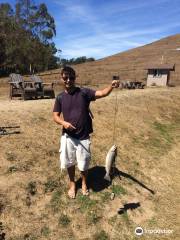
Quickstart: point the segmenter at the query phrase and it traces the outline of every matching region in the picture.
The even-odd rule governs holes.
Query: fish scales
[[[111,170],[113,165],[114,165],[117,154],[117,147],[118,146],[114,145],[109,149],[107,156],[106,157],[106,164],[105,168],[106,170],[106,174],[104,178],[105,179],[109,181],[111,181],[111,175],[110,177],[111,173]]]

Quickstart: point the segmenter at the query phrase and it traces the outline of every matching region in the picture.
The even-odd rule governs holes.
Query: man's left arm
[[[95,93],[95,97],[96,99],[108,96],[111,92],[113,89],[113,88],[117,88],[119,87],[119,83],[121,83],[117,80],[113,80],[111,84],[112,85],[110,85],[102,90],[97,90]]]

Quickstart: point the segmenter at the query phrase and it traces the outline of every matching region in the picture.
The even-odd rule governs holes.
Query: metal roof
[[[175,64],[150,64],[146,66],[145,69],[164,69],[171,70],[175,70]]]

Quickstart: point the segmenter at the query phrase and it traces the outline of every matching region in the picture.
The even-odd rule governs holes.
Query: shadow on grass
[[[99,192],[111,185],[112,182],[110,182],[104,179],[105,173],[106,173],[105,168],[106,167],[100,166],[96,166],[91,168],[88,170],[88,176],[87,181],[88,187],[94,191],[95,192]],[[123,177],[130,179],[134,182],[138,184],[142,187],[149,191],[151,194],[155,194],[155,192],[144,184],[129,174],[118,170],[119,169],[115,168],[114,173],[111,179],[113,180],[114,177],[119,176],[120,178]],[[77,184],[77,188],[80,188],[81,186],[81,179],[78,179],[76,183]]]
[[[124,207],[119,209],[118,212],[118,214],[123,214],[127,212],[127,210],[133,210],[139,207],[140,207],[140,203],[138,202],[136,203],[132,203],[124,204]]]
[[[149,188],[144,184],[129,174],[121,171],[119,171],[116,167],[115,172],[115,176],[117,176],[117,175],[121,177],[129,178],[130,179],[141,186],[142,187],[149,191],[151,194],[155,194],[155,192],[151,189]]]
[[[101,166],[97,166],[90,168],[88,171],[88,175],[87,182],[88,188],[92,189],[95,192],[99,192],[111,185],[111,182],[108,181],[104,179],[105,173],[105,168]],[[81,188],[81,179],[82,178],[78,179],[76,183],[77,187],[78,188],[76,189]]]

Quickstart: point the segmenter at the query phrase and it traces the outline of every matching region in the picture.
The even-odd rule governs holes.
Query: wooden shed
[[[166,85],[170,84],[170,71],[174,71],[175,69],[175,65],[173,64],[160,64],[158,65],[150,65],[145,68],[147,71],[148,69],[147,78],[147,86],[168,86]]]

